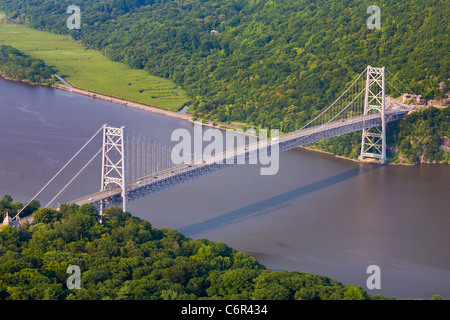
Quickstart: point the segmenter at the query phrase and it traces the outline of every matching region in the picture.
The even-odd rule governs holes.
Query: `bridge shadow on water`
[[[179,232],[189,237],[204,232],[209,231],[231,224],[254,218],[260,216],[291,206],[290,201],[331,186],[353,178],[359,175],[378,169],[381,166],[376,165],[364,165],[338,174],[313,183],[284,193],[232,211],[199,223],[192,224],[178,229]]]

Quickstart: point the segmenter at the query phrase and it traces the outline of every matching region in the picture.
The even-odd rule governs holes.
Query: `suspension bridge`
[[[415,107],[403,105],[386,96],[386,83],[401,94],[400,90],[387,79],[386,70],[392,81],[399,83],[413,94],[406,86],[387,69],[368,66],[331,105],[313,115],[311,120],[298,130],[276,137],[264,137],[242,145],[234,145],[228,149],[206,157],[201,154],[184,153],[178,161],[173,160],[173,148],[161,144],[124,127],[102,126],[82,147],[30,201],[35,199],[77,156],[97,135],[102,134],[102,145],[93,156],[47,205],[51,205],[58,197],[97,156],[102,155],[101,186],[99,191],[81,198],[69,202],[79,205],[92,204],[100,210],[113,206],[122,206],[126,212],[129,202],[174,186],[241,163],[251,163],[255,158],[274,154],[334,137],[357,131],[362,131],[360,159],[373,158],[383,163],[387,160],[386,151],[386,123],[397,120]],[[14,218],[19,217],[20,211]]]

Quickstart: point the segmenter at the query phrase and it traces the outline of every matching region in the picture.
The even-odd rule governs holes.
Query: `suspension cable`
[[[49,201],[45,207],[47,208],[67,187],[75,180],[78,176],[100,153],[103,149],[103,145],[96,154],[90,159],[76,175],[63,187],[53,199]]]
[[[412,94],[415,95],[412,90],[411,90],[401,81],[391,72],[390,71],[390,70],[386,68],[387,71],[398,81]]]
[[[312,120],[301,128],[300,130],[304,129],[305,128],[327,111],[334,106],[335,103],[339,101],[359,79],[366,71],[368,67],[366,67],[362,73],[358,76],[350,86],[350,87],[345,90],[345,92],[340,95],[339,98],[334,101],[329,107],[324,110],[317,116]]]
[[[49,180],[45,186],[41,188],[23,208],[11,219],[15,220],[32,201],[50,184],[67,166],[77,157],[79,153],[84,150],[84,149],[100,132],[104,128],[105,124],[88,140],[64,166]]]
[[[401,95],[403,94],[394,86],[387,80],[384,80],[394,89]]]

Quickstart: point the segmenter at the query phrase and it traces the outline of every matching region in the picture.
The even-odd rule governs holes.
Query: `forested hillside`
[[[91,205],[77,206],[73,205],[61,205],[59,212],[53,209],[41,208],[34,211],[34,225],[23,224],[17,230],[10,226],[0,226],[0,300],[35,299],[76,299],[89,300],[112,299],[154,299],[158,300],[191,299],[237,299],[280,300],[297,299],[318,300],[341,299],[354,300],[387,299],[378,295],[370,297],[362,287],[343,284],[324,276],[312,275],[303,272],[269,271],[249,255],[235,250],[222,243],[217,243],[204,239],[192,240],[173,230],[153,228],[151,224],[115,207],[105,210],[100,224],[98,211]],[[68,265],[77,265],[81,272],[81,289],[69,289],[66,284],[68,277],[67,269]],[[11,197],[5,196],[2,200],[12,201]]]
[[[33,0],[0,0],[0,4],[10,18],[40,29],[71,35],[89,47],[100,50],[116,61],[122,61],[135,68],[143,68],[155,75],[170,78],[185,88],[193,98],[192,111],[202,117],[214,118],[222,122],[240,121],[255,125],[290,131],[310,117],[312,112],[329,104],[351,79],[368,65],[385,66],[415,92],[423,94],[426,99],[440,99],[449,89],[449,25],[450,2],[445,0],[378,1],[358,0],[278,0],[80,0],[75,3],[81,7],[81,30],[67,30],[66,21],[69,16],[66,11],[73,1]],[[369,16],[366,12],[368,6],[374,4],[381,8],[381,29],[369,30],[365,22]],[[439,90],[438,83],[444,83],[443,90]]]
[[[404,117],[399,121],[391,123],[388,127],[387,143],[389,147],[388,154],[391,162],[412,163],[419,163],[440,162],[450,164],[450,106],[445,108],[430,108],[418,111]]]

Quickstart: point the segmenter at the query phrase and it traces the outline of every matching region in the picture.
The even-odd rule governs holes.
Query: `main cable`
[[[61,169],[49,180],[45,186],[41,188],[23,208],[11,219],[15,220],[32,201],[50,184],[67,166],[77,157],[80,152],[84,150],[84,149],[99,133],[99,132],[103,130],[106,125],[103,125],[80,149],[76,153]]]
[[[103,149],[103,145],[98,152],[90,159],[76,175],[63,187],[53,199],[49,201],[45,207],[46,208],[65,190],[78,176],[100,153]]]

